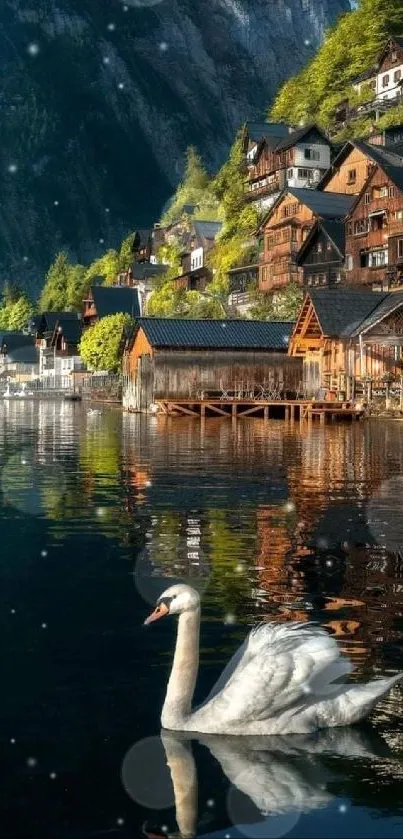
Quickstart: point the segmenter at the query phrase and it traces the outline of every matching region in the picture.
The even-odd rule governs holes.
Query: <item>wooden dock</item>
[[[168,416],[188,416],[198,418],[216,417],[237,419],[253,417],[258,417],[266,419],[277,418],[292,422],[297,419],[301,421],[318,419],[322,423],[344,419],[354,420],[359,419],[363,416],[364,412],[363,408],[355,406],[349,402],[320,402],[313,400],[265,400],[225,398],[206,398],[200,399],[154,399],[159,411]]]

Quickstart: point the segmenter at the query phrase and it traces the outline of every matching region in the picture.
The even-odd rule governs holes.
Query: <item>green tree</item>
[[[256,290],[251,290],[254,301],[249,313],[251,318],[261,320],[295,320],[297,316],[301,306],[303,298],[303,293],[300,287],[295,283],[291,283],[283,289],[272,294],[263,293]]]
[[[102,318],[84,332],[80,344],[79,351],[84,361],[91,370],[98,371],[118,372],[120,366],[123,334],[126,329],[130,327],[132,320],[128,314],[118,313]]]
[[[167,226],[180,220],[185,210],[187,204],[198,207],[196,217],[213,220],[217,218],[218,204],[211,189],[211,179],[204,166],[201,157],[193,146],[187,149],[185,171],[182,179],[168,208],[161,218],[161,224]]]
[[[284,120],[296,125],[313,120],[328,128],[331,124],[332,109],[337,102],[347,97],[354,103],[356,95],[351,85],[352,80],[366,69],[370,69],[374,64],[381,48],[389,35],[400,35],[403,31],[403,8],[401,0],[361,0],[357,9],[345,14],[329,29],[321,46],[311,62],[295,77],[287,81],[279,91],[269,115],[271,120],[280,121]]]
[[[23,293],[19,293],[19,296],[15,297],[14,293],[10,293],[10,289],[6,287],[0,308],[0,329],[11,331],[21,331],[26,325],[30,317],[34,314],[35,308],[31,301]]]
[[[61,311],[65,310],[67,305],[68,281],[70,266],[68,256],[66,252],[60,252],[49,269],[45,279],[45,283],[40,296],[39,303],[39,307],[41,311]]]

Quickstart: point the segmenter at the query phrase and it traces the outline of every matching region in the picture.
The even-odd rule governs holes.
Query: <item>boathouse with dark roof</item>
[[[403,371],[403,291],[386,293],[367,290],[346,288],[333,290],[309,290],[304,300],[290,340],[289,352],[292,357],[300,357],[303,361],[303,378],[305,395],[314,397],[320,390],[324,390],[330,398],[350,398],[354,396],[367,394],[368,387],[382,389],[394,381],[399,387]]]
[[[291,394],[297,392],[301,379],[302,361],[298,358],[291,358],[287,355],[288,345],[294,324],[288,321],[269,322],[246,320],[220,320],[141,318],[136,321],[132,336],[126,345],[123,361],[124,386],[123,391],[123,404],[128,410],[148,411],[156,399],[198,399],[202,393],[218,394],[235,390],[241,383],[244,390],[249,386],[269,386]]]

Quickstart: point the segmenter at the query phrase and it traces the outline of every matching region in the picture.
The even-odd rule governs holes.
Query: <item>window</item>
[[[350,271],[351,270],[353,269],[353,259],[352,255],[348,254],[347,253],[345,260],[346,270]]]
[[[291,240],[292,242],[296,242],[298,241],[297,230],[295,227],[293,227],[291,233]]]
[[[318,243],[317,247],[317,251],[318,253],[322,253],[323,247],[322,249],[322,244],[320,243]]]
[[[370,252],[361,252],[360,257],[361,267],[378,268],[386,266],[388,263],[388,249],[377,250]]]
[[[394,72],[394,82],[397,83],[400,81],[401,77],[401,69],[399,69]]]
[[[359,219],[354,222],[354,235],[359,235],[368,232],[368,220],[366,219]]]
[[[295,203],[290,204],[283,207],[283,216],[285,217],[289,217],[295,215],[298,211],[300,206],[299,202],[295,202]]]
[[[399,239],[397,242],[397,254],[399,259],[403,258],[403,239]]]
[[[347,235],[352,235],[353,231],[353,225],[352,221],[348,221],[350,222],[347,222]]]
[[[364,203],[367,205],[370,203],[371,199],[371,197],[370,192],[366,192],[365,195]]]
[[[294,171],[292,168],[287,170],[287,177],[288,179],[292,179],[294,176]]]
[[[403,209],[402,209],[395,211],[395,216],[396,220],[403,220]]]
[[[298,169],[298,178],[303,179],[309,179],[311,174],[311,170],[307,169]]]
[[[331,285],[340,283],[341,281],[341,273],[338,271],[332,271],[330,275],[330,283]]]
[[[332,249],[332,245],[330,241],[328,241],[326,247],[328,252],[330,252]]]
[[[304,150],[304,155],[305,159],[310,160],[320,160],[320,149],[306,148]]]
[[[388,188],[388,197],[391,198],[395,197],[396,195],[396,188],[393,186],[392,186]]]
[[[356,182],[356,169],[350,169],[352,170],[348,170],[347,182],[348,184],[352,184]]]
[[[389,83],[389,75],[387,74],[382,77],[382,86],[385,87],[383,88],[388,87]]]
[[[396,61],[397,59],[397,54],[396,50],[393,50],[391,53],[391,59],[392,61]]]

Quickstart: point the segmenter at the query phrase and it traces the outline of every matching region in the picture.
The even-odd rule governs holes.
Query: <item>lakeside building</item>
[[[83,364],[78,351],[78,347],[81,337],[83,326],[80,312],[44,312],[30,319],[27,326],[28,333],[34,337],[39,356],[39,367],[38,372],[40,380],[48,377],[66,376],[75,371],[83,370]]]
[[[309,290],[305,297],[290,340],[289,355],[303,359],[303,374],[304,390],[308,397],[313,396],[322,389],[335,398],[339,396],[349,399],[359,392],[366,395],[369,388],[384,387],[388,381],[399,381],[403,375],[403,292],[384,293],[361,289]]]
[[[181,273],[172,280],[176,288],[180,288],[189,291],[193,290],[204,291],[207,284],[213,279],[213,273],[208,263],[208,257],[222,228],[222,223],[218,221],[213,221],[197,220],[192,223],[188,246],[181,255]]]
[[[83,322],[85,327],[89,326],[95,323],[100,319],[109,315],[121,313],[130,315],[133,319],[141,315],[141,301],[139,292],[137,287],[123,286],[114,286],[94,285],[90,287],[87,297],[84,299]]]
[[[0,334],[0,381],[4,382],[10,378],[16,382],[27,382],[37,377],[39,372],[39,352],[33,335],[25,334],[21,332],[5,331]]]
[[[132,336],[125,349],[123,360],[123,404],[126,409],[147,412],[157,399],[199,399],[201,393],[208,392],[218,393],[251,383],[281,388],[296,393],[301,380],[301,361],[287,356],[288,343],[293,327],[293,323],[244,320],[218,320],[155,318],[140,318],[136,323]]]

